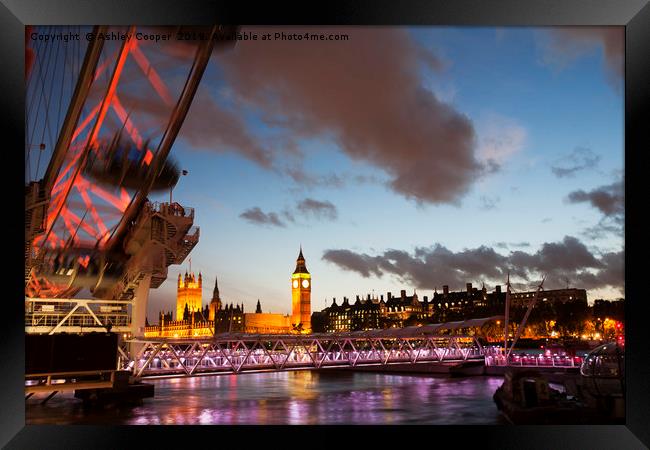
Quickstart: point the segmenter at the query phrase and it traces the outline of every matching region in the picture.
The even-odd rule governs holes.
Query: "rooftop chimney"
[[[443,294],[447,295],[449,292],[449,286],[447,285],[443,285]]]
[[[472,290],[472,283],[468,283],[466,285],[467,291],[469,294]]]

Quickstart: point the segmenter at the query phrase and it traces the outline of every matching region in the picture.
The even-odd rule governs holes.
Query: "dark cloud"
[[[573,177],[576,172],[596,167],[601,158],[589,149],[581,147],[576,147],[573,152],[557,161],[551,168],[551,170],[558,178],[569,177]]]
[[[567,197],[567,201],[571,203],[580,203],[585,202],[598,209],[604,215],[608,217],[617,217],[622,219],[624,212],[624,193],[623,182],[619,181],[609,185],[601,186],[588,192],[581,190],[571,192]]]
[[[240,214],[240,217],[254,224],[263,225],[275,226],[280,227],[284,227],[285,223],[281,221],[277,213],[273,212],[267,213],[263,212],[259,207],[255,207],[247,210]]]
[[[320,201],[309,198],[305,198],[298,203],[295,211],[289,209],[285,209],[280,212],[271,212],[265,213],[259,207],[255,207],[248,209],[239,215],[240,217],[254,224],[282,227],[286,227],[286,222],[281,219],[282,216],[288,222],[296,223],[297,217],[312,218],[320,220],[336,220],[338,216],[338,211],[335,205],[328,201]]]
[[[241,41],[214,57],[215,70],[208,69],[179,135],[193,148],[221,152],[236,152],[259,165],[307,186],[342,186],[337,176],[315,176],[296,168],[286,169],[286,158],[299,158],[309,151],[298,143],[304,140],[325,138],[334,143],[350,158],[381,169],[388,176],[382,182],[395,192],[420,203],[458,203],[477,178],[497,172],[503,160],[477,160],[474,126],[469,118],[435,96],[423,78],[422,67],[438,72],[448,65],[434,52],[419,45],[406,29],[374,27],[322,27],[292,28],[290,33],[346,33],[350,38],[346,41],[313,41],[301,40]],[[188,46],[170,43],[160,52],[169,58],[187,59]],[[288,31],[277,27],[246,27],[240,30],[262,34]],[[142,98],[138,106],[155,114],[168,113],[170,108],[151,107],[148,98]],[[272,132],[272,138],[263,132],[260,121]],[[155,127],[166,123],[166,117],[155,121]]]
[[[484,168],[474,155],[475,135],[471,121],[451,106],[439,101],[433,93],[424,88],[418,71],[422,62],[435,70],[440,66],[432,52],[423,52],[405,29],[372,27],[364,28],[331,28],[291,29],[292,32],[341,32],[350,35],[349,41],[239,41],[234,50],[223,54],[219,59],[219,71],[237,104],[256,112],[268,124],[280,127],[287,135],[331,139],[352,159],[366,162],[386,171],[390,178],[387,185],[396,192],[419,202],[450,203],[458,202]],[[282,31],[278,28],[251,28],[246,29],[261,34]],[[260,157],[267,154],[262,146],[252,147],[249,153]]]
[[[445,284],[452,286],[463,286],[467,282],[490,281],[500,285],[504,282],[509,272],[513,281],[525,285],[538,281],[543,274],[547,276],[544,287],[550,289],[565,287],[568,278],[575,287],[590,289],[609,287],[622,289],[624,281],[623,274],[623,251],[616,253],[607,253],[599,257],[588,250],[585,245],[574,237],[567,236],[560,242],[545,243],[539,250],[533,253],[514,251],[507,256],[499,254],[492,248],[483,246],[454,253],[439,244],[427,248],[418,246],[412,254],[401,250],[387,250],[376,256],[344,250],[328,250],[324,252],[323,259],[337,265],[343,269],[356,272],[364,277],[379,276],[390,274],[419,288],[430,289],[438,288]]]
[[[593,207],[599,210],[603,215],[597,224],[583,230],[581,234],[586,237],[593,240],[600,239],[613,235],[616,237],[622,237],[623,233],[624,219],[624,187],[622,179],[609,185],[601,186],[588,192],[581,190],[571,192],[567,197],[566,201],[572,203],[588,203]]]
[[[360,273],[363,277],[368,277],[372,274],[381,277],[383,273],[380,269],[377,262],[382,259],[379,257],[373,257],[363,254],[358,254],[348,250],[343,249],[339,250],[326,250],[323,256],[324,259],[333,263],[344,269]]]
[[[311,215],[317,218],[325,218],[331,220],[336,220],[338,215],[337,209],[334,204],[328,201],[320,201],[309,198],[307,198],[298,203],[297,208],[300,212],[307,215]]]
[[[608,81],[617,92],[622,92],[624,69],[624,42],[625,36],[624,27],[591,27],[586,26],[582,27],[551,27],[544,31],[546,38],[543,43],[543,53],[542,57],[544,62],[555,67],[563,68],[575,60],[601,47],[603,54],[603,60]]]
[[[539,251],[534,254],[530,254],[520,251],[513,252],[510,256],[510,261],[516,266],[525,267],[527,271],[547,272],[551,271],[570,272],[587,268],[600,268],[601,264],[595,256],[577,238],[568,236],[561,242],[549,243],[544,243]]]

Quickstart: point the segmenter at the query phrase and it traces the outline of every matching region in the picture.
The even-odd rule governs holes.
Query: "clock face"
[[[305,279],[302,282],[303,289],[304,288],[308,288],[309,286],[309,281]]]
[[[293,286],[294,288],[298,288],[299,284],[298,280],[293,280]]]

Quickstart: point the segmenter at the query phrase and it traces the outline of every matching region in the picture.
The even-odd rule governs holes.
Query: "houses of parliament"
[[[203,278],[200,271],[197,278],[193,272],[187,273],[182,277],[179,273],[177,284],[176,316],[174,318],[171,312],[160,312],[158,325],[145,325],[145,337],[181,338],[186,337],[206,337],[221,333],[233,333],[282,334],[311,332],[311,275],[307,269],[301,247],[296,263],[296,267],[291,277],[292,315],[263,313],[259,299],[254,313],[245,313],[243,304],[224,303],[220,296],[217,278],[209,305],[203,307],[202,300]]]

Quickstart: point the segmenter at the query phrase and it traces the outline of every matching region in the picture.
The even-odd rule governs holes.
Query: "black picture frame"
[[[210,0],[179,1],[165,0],[2,0],[0,7],[2,58],[1,91],[5,126],[3,158],[6,206],[4,242],[6,266],[4,270],[5,290],[2,338],[0,348],[2,388],[0,445],[10,448],[126,448],[146,446],[166,448],[172,442],[187,446],[237,445],[232,439],[244,438],[247,446],[276,444],[317,443],[321,432],[334,446],[356,437],[365,446],[377,445],[389,438],[411,445],[485,446],[499,448],[648,448],[650,444],[650,372],[648,368],[648,339],[645,326],[642,263],[648,249],[643,220],[645,191],[643,183],[650,141],[646,116],[650,102],[650,0],[438,0],[329,2],[318,5],[267,2],[255,5],[223,3]],[[85,25],[100,24],[123,25],[203,25],[218,23],[243,25],[262,24],[290,25],[295,24],[508,26],[613,25],[625,26],[626,43],[625,58],[625,237],[627,242],[625,255],[626,341],[626,425],[597,426],[373,427],[365,430],[324,427],[265,427],[261,432],[252,432],[246,427],[199,427],[25,426],[24,375],[24,309],[18,299],[24,294],[18,262],[21,248],[23,205],[21,171],[9,169],[14,164],[21,164],[18,149],[23,147],[24,129],[24,25]]]

